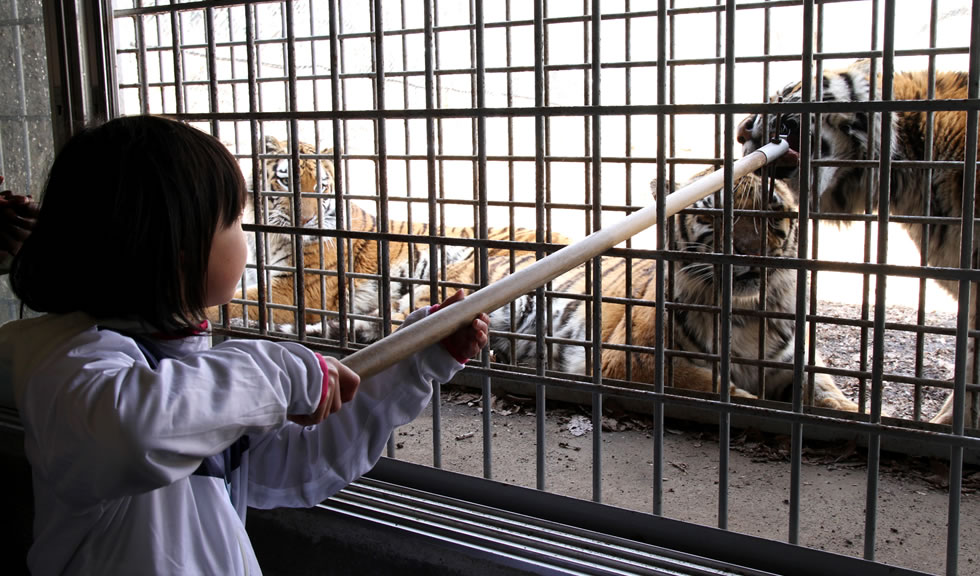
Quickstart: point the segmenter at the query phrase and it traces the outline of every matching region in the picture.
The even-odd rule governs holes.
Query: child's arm
[[[451,347],[465,359],[476,354],[487,342],[487,318],[482,314],[473,324],[463,327],[444,341],[431,346],[362,383],[353,399],[316,427],[287,426],[252,441],[249,474],[249,506],[261,508],[286,506],[303,507],[315,505],[338,491],[373,467],[382,453],[392,430],[415,419],[429,403],[432,395],[432,381],[445,382],[464,366],[446,348]],[[406,320],[406,325],[434,312],[422,309],[412,313]],[[460,293],[441,305],[450,305],[462,298]]]
[[[300,344],[244,340],[228,341],[212,350],[202,350],[177,359],[163,359],[156,370],[151,369],[133,341],[114,332],[89,329],[39,358],[30,378],[20,389],[17,409],[31,422],[33,455],[32,462],[51,482],[61,498],[82,504],[152,490],[192,474],[204,458],[217,454],[244,434],[260,434],[284,426],[288,414],[314,414],[322,396],[323,375],[316,354]]]

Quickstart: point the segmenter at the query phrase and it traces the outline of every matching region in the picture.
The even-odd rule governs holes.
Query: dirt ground
[[[942,461],[883,453],[880,476],[875,561],[934,574],[945,574],[948,494],[946,464]],[[806,440],[803,453],[800,545],[857,557],[863,556],[867,477],[867,453],[854,442],[827,443]],[[786,542],[788,537],[790,485],[789,437],[750,430],[733,430],[730,455],[729,530]],[[709,526],[718,526],[718,427],[668,419],[665,424],[663,502],[666,517]],[[618,414],[604,419],[602,438],[602,501],[609,505],[648,512],[652,511],[653,453],[652,420],[636,415]],[[592,459],[594,434],[586,407],[550,402],[546,418],[547,491],[583,499],[592,499]],[[504,395],[495,401],[492,419],[492,477],[499,481],[529,487],[536,486],[534,401]],[[483,476],[483,437],[479,396],[471,389],[450,386],[443,390],[441,406],[443,469],[478,476]],[[974,520],[980,516],[980,468],[967,467],[962,490],[959,574],[980,574],[980,526]],[[423,416],[396,432],[396,458],[432,465],[431,406]]]

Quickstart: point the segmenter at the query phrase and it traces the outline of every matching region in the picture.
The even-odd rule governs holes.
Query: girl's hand
[[[302,426],[312,426],[321,422],[330,415],[340,410],[342,404],[351,400],[356,393],[360,380],[356,373],[333,357],[318,356],[324,369],[324,387],[318,407],[314,413],[306,415],[288,415],[287,418],[291,421]]]
[[[39,210],[38,204],[32,201],[30,197],[14,194],[10,191],[0,191],[0,258],[15,255],[26,238],[34,227]],[[0,185],[3,181],[2,176],[0,176]]]
[[[460,363],[465,363],[480,352],[487,344],[489,339],[488,334],[490,320],[486,313],[482,313],[477,317],[470,324],[462,327],[441,342],[445,349]],[[461,290],[458,291],[441,303],[433,306],[431,312],[434,313],[441,309],[463,300],[466,294]]]

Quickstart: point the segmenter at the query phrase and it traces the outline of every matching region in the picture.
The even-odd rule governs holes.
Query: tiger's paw
[[[859,408],[857,404],[846,398],[824,398],[817,401],[817,405],[821,407],[828,408],[836,410],[852,412],[857,412]]]
[[[747,398],[754,399],[759,398],[753,394],[735,386],[734,384],[730,384],[730,396],[733,397]]]

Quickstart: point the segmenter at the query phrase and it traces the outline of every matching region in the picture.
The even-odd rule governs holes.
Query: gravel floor
[[[883,365],[885,384],[882,395],[883,413],[889,416],[914,419],[916,390],[914,384],[889,381],[891,375],[909,377],[916,376],[916,358],[917,336],[912,330],[885,329]],[[818,347],[827,366],[851,370],[861,370],[861,328],[818,322],[816,331]],[[954,370],[954,339],[953,335],[925,334],[921,337],[923,352],[919,369],[921,377],[944,383],[952,381]],[[932,386],[920,386],[921,419],[928,420],[939,411],[948,394],[948,390]],[[818,311],[818,315],[854,319],[861,319],[861,305],[821,302]],[[917,310],[906,306],[889,305],[886,314],[886,323],[916,325]],[[861,393],[861,383],[856,377],[835,376],[836,382],[849,398],[858,403]],[[926,314],[925,326],[955,328],[955,314],[935,311]],[[872,359],[871,340],[874,330],[868,330],[866,369],[870,373]],[[865,407],[870,408],[870,382],[866,382]],[[871,307],[868,318],[875,318]]]

